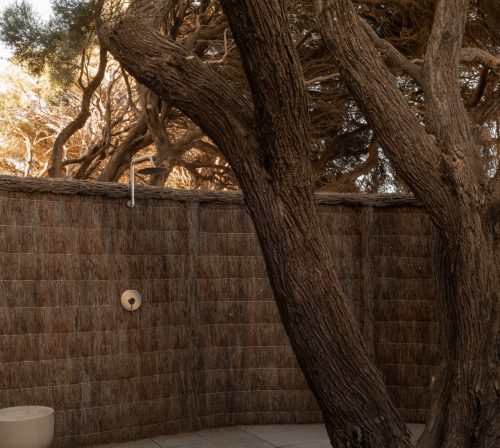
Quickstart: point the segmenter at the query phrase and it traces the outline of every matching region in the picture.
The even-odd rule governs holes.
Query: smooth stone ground
[[[277,448],[326,448],[331,447],[324,425],[318,424],[307,424],[303,425],[265,425],[229,427],[204,430],[193,433],[181,434],[170,436],[163,436],[131,442],[103,445],[93,448]],[[414,444],[423,431],[424,425],[414,424],[407,425],[412,432]]]

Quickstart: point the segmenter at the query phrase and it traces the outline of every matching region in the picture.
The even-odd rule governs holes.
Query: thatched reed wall
[[[154,188],[139,188],[137,208],[126,208],[127,187],[87,182],[34,180],[0,177],[0,407],[40,403],[56,408],[56,447],[75,447],[220,425],[267,423],[315,422],[322,417],[297,365],[280,322],[252,224],[243,207],[241,195],[176,191]],[[437,289],[432,274],[433,231],[426,215],[410,197],[393,197],[325,195],[318,197],[324,228],[339,275],[355,306],[356,314],[395,403],[409,421],[423,421],[429,402],[428,386],[433,367],[438,361],[438,339],[434,300]],[[121,308],[118,300],[124,289],[139,289],[145,300],[140,311],[132,315]]]

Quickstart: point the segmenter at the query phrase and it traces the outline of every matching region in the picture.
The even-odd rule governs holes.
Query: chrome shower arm
[[[134,159],[132,159],[130,163],[130,181],[131,199],[127,203],[128,207],[131,208],[135,207],[135,164],[138,163],[149,160],[152,166],[154,166],[153,156],[149,155],[144,156]]]
[[[132,168],[134,164],[142,162],[149,160],[152,165],[154,166],[154,164],[153,157],[150,155],[145,155],[147,156],[143,156],[136,158],[132,159],[131,163],[130,164],[131,168]]]

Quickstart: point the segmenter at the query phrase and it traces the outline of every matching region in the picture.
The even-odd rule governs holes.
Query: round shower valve
[[[121,296],[121,304],[124,309],[128,311],[133,312],[139,309],[142,303],[142,299],[141,295],[138,291],[134,290],[128,290],[123,292]]]

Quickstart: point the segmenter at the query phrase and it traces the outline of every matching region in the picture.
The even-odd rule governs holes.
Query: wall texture
[[[237,193],[183,192],[154,188],[138,188],[136,209],[126,208],[127,187],[76,181],[26,180],[0,176],[0,407],[33,404],[49,405],[56,409],[56,447],[75,447],[221,425],[320,421],[321,416],[296,362],[281,324],[251,222]],[[426,214],[409,197],[389,197],[325,195],[318,197],[325,233],[340,277],[350,297],[366,339],[397,407],[409,421],[423,421],[429,404],[428,384],[438,359],[438,328],[435,307],[436,284],[431,270],[435,235]],[[141,310],[133,315],[123,310],[118,300],[125,289],[139,289],[144,300]]]

